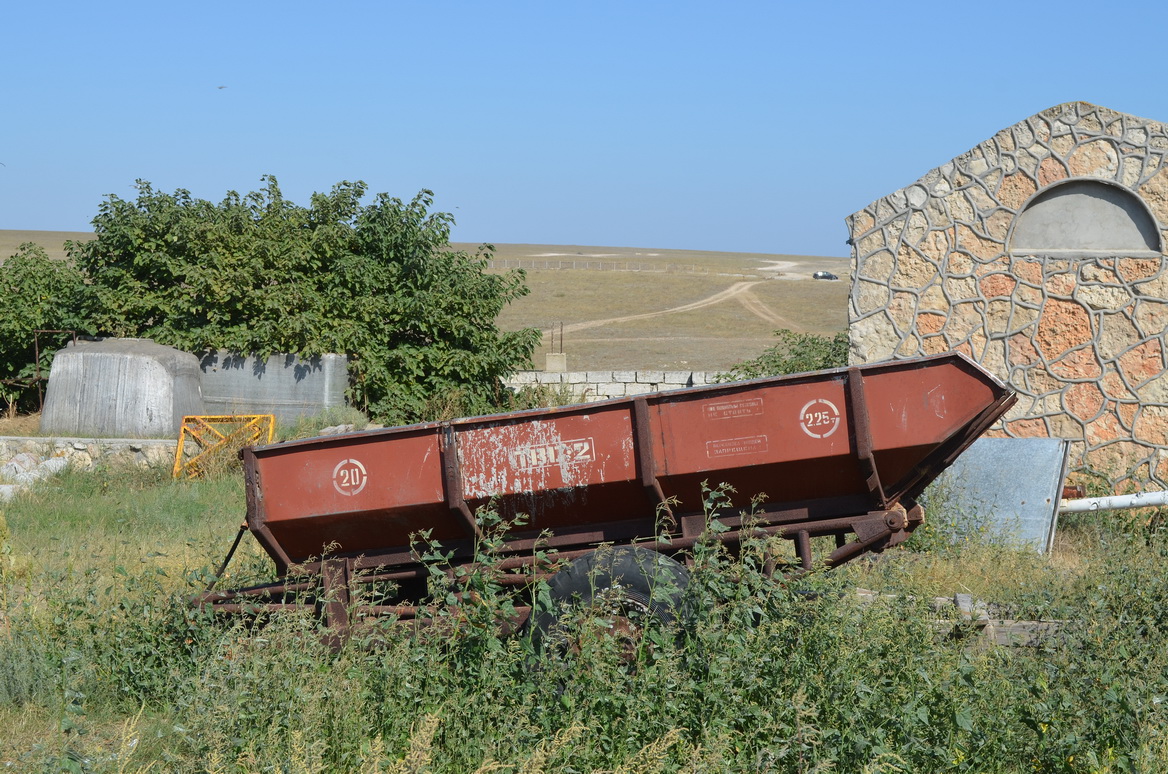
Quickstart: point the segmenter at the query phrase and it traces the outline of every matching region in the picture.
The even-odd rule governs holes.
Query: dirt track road
[[[732,300],[737,300],[751,313],[775,325],[782,327],[794,327],[791,322],[771,310],[750,290],[761,281],[738,282],[727,288],[703,299],[676,307],[657,311],[570,324],[563,326],[563,333],[572,333],[611,324],[651,318],[701,309]]]
[[[779,327],[790,328],[796,327],[791,321],[774,312],[747,287],[740,292],[735,297],[746,309],[756,316]],[[749,283],[753,285],[758,283]]]

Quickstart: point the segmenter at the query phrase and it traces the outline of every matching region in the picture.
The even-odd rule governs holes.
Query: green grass
[[[203,565],[242,520],[244,509],[242,475],[228,475],[209,481],[171,480],[169,470],[155,469],[119,468],[90,474],[69,470],[53,481],[32,488],[4,507],[11,534],[10,546],[14,556],[30,558],[33,569],[50,572],[108,570],[112,566],[159,568],[178,578]]]
[[[10,537],[0,567],[0,770],[119,772],[654,771],[1057,772],[1156,771],[1168,755],[1168,725],[1160,708],[1168,694],[1168,541],[1161,533],[1130,533],[1084,521],[1064,530],[1054,555],[1041,557],[1001,545],[937,545],[930,552],[899,550],[837,570],[779,583],[762,577],[759,544],[732,558],[713,545],[696,548],[681,635],[651,626],[630,664],[606,637],[583,638],[578,652],[534,654],[524,636],[501,638],[493,624],[511,603],[485,575],[476,605],[458,615],[440,611],[439,625],[418,636],[391,628],[374,649],[356,642],[334,655],[320,645],[312,616],[285,615],[254,631],[194,613],[183,602],[222,556],[243,513],[239,477],[175,483],[156,471],[105,471],[64,476],[5,506]],[[1013,615],[1069,621],[1063,637],[1038,648],[991,648],[938,636],[928,598],[962,591],[1000,604]],[[225,585],[239,584],[270,572],[267,562],[249,538]],[[898,597],[862,605],[851,591],[858,585]]]
[[[277,424],[276,441],[286,441],[317,436],[325,428],[351,425],[353,430],[363,430],[369,426],[369,418],[357,408],[347,406],[329,407],[318,414],[299,418],[294,421]]]

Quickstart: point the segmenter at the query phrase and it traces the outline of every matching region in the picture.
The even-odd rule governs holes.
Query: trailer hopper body
[[[812,566],[811,537],[836,536],[836,548],[825,559],[829,566],[898,543],[924,518],[916,499],[928,483],[1011,406],[1016,397],[1007,386],[959,353],[672,391],[585,404],[393,428],[244,449],[248,527],[274,561],[280,577],[293,570],[323,573],[329,561],[347,584],[360,577],[395,578],[420,577],[418,540],[440,543],[455,564],[472,560],[481,527],[475,513],[483,507],[522,523],[504,536],[505,566],[529,566],[537,546],[575,556],[600,544],[642,542],[654,550],[678,554],[709,535],[707,518],[717,518],[728,530],[716,530],[717,538],[732,543],[749,534],[771,534],[794,540],[799,563]],[[703,501],[707,491],[725,484],[737,492],[737,506],[758,502],[746,518],[739,506],[710,514]],[[204,602],[233,608],[253,590],[205,594]],[[404,599],[386,609],[406,616],[418,600]]]

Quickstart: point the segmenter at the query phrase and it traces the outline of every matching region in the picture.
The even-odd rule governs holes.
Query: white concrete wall
[[[567,389],[580,400],[588,402],[702,385],[713,383],[717,373],[695,371],[635,370],[605,370],[597,371],[546,372],[542,371],[522,371],[505,380],[505,385],[515,390],[525,387],[543,386],[552,389]]]

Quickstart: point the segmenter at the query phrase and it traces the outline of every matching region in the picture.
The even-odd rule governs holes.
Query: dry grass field
[[[53,258],[65,258],[64,242],[68,240],[81,241],[90,239],[94,236],[89,232],[47,231],[8,230],[0,230],[0,260],[5,260],[16,252],[20,245],[26,242],[32,242],[38,244],[45,249],[49,256]]]
[[[773,331],[780,328],[831,335],[846,328],[848,258],[579,246],[496,244],[495,262],[501,267],[522,263],[532,292],[505,310],[500,320],[504,328],[538,327],[546,333],[534,360],[539,368],[551,346],[547,332],[555,325],[557,332],[563,326],[563,348],[572,370],[637,369],[720,370],[758,354],[773,342]],[[64,257],[64,241],[89,239],[90,233],[0,230],[0,259],[11,256],[22,242],[36,242],[54,257]],[[819,269],[839,275],[841,281],[821,281],[810,278]],[[458,243],[453,246],[473,251],[478,245]],[[576,268],[544,268],[571,262]]]
[[[780,328],[831,335],[846,328],[849,262],[847,258],[599,247],[532,245],[497,245],[496,262],[521,263],[525,268],[531,293],[505,310],[501,320],[505,328],[537,327],[545,331],[544,343],[535,355],[538,367],[551,347],[547,331],[558,328],[563,324],[563,348],[571,370],[618,368],[720,370],[758,354],[773,342],[773,331]],[[840,281],[813,280],[811,274],[822,269],[840,276]],[[549,262],[570,262],[590,268],[541,268]]]

